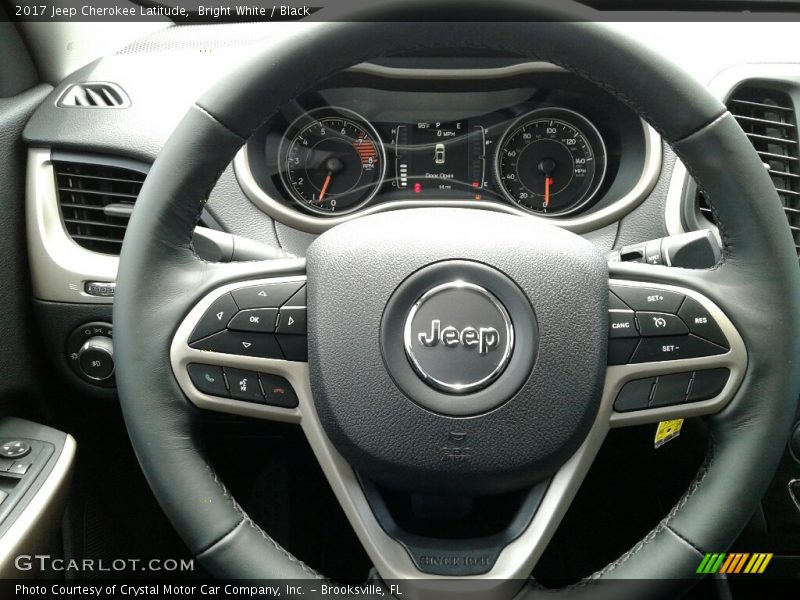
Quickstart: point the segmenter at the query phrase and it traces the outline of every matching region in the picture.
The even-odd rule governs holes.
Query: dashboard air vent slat
[[[66,107],[111,108],[125,108],[130,106],[130,100],[124,91],[117,85],[105,82],[86,82],[73,84],[63,93],[58,103],[59,106]]]
[[[112,255],[119,254],[130,214],[145,178],[144,173],[123,167],[89,163],[54,161],[56,184],[63,222],[68,233],[77,244],[89,250]],[[129,210],[118,210],[122,207]]]
[[[785,213],[800,257],[800,159],[796,116],[791,97],[786,91],[760,83],[742,85],[732,95],[727,104],[728,109],[739,123],[761,159],[774,184]],[[698,191],[697,208],[702,216],[709,221],[714,222],[713,214],[703,193]]]

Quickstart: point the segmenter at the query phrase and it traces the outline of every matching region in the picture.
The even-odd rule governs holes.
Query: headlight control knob
[[[95,336],[88,339],[81,347],[78,353],[78,359],[80,368],[84,375],[90,379],[97,381],[104,381],[108,379],[112,376],[114,371],[113,350],[113,343],[110,337],[99,336]]]
[[[65,347],[67,361],[73,372],[84,381],[97,386],[110,388],[115,386],[112,332],[113,330],[110,323],[97,321],[86,323],[77,328],[70,334]]]

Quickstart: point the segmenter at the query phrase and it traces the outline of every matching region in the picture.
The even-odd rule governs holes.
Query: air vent
[[[58,105],[64,107],[112,108],[125,108],[130,106],[130,100],[123,90],[115,84],[104,82],[85,82],[71,85],[64,93],[59,100]]]
[[[54,160],[53,163],[62,218],[67,231],[75,242],[88,250],[111,255],[119,255],[128,221],[145,177],[145,173],[127,168],[96,163]]]
[[[800,256],[800,170],[797,123],[792,100],[787,92],[756,85],[748,85],[737,88],[726,105],[750,140],[771,177],[780,198]],[[709,204],[702,192],[697,193],[697,207],[702,216],[713,223],[714,221]]]

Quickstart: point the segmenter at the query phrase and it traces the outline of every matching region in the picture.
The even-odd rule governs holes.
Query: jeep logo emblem
[[[476,328],[469,325],[460,331],[451,325],[442,329],[440,320],[436,319],[431,322],[429,333],[421,332],[418,336],[419,341],[426,347],[433,347],[440,343],[447,347],[454,347],[461,344],[468,348],[476,348],[480,354],[485,354],[498,347],[500,336],[498,330],[493,327],[484,327]]]
[[[463,281],[454,281],[431,288],[420,297],[408,313],[404,330],[404,346],[410,363],[418,375],[430,386],[452,394],[466,394],[486,387],[502,374],[510,358],[514,343],[514,330],[508,313],[500,301],[488,290],[478,285]]]

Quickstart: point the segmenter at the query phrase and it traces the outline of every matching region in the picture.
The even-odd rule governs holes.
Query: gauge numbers
[[[605,146],[595,127],[581,115],[565,109],[553,108],[532,111],[511,125],[501,140],[495,166],[500,190],[508,199],[526,210],[541,214],[564,215],[579,209],[592,199],[602,183],[606,167]]]
[[[280,176],[287,190],[295,200],[310,211],[325,214],[341,214],[356,210],[371,200],[377,192],[384,179],[386,166],[385,151],[377,133],[367,121],[352,111],[341,109],[325,109],[324,113],[308,113],[295,122],[282,142],[280,154],[283,158]]]

